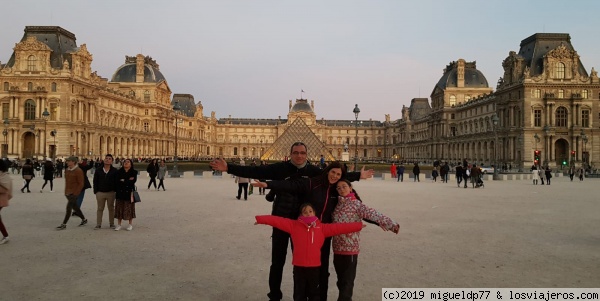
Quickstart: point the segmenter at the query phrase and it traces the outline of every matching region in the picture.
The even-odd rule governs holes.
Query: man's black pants
[[[66,225],[74,210],[76,216],[80,217],[83,221],[85,218],[77,203],[77,195],[67,195],[66,197],[68,201],[67,203],[66,210],[66,214],[62,224]]]
[[[288,245],[290,241],[290,235],[283,231],[273,227],[272,238],[272,248],[271,263],[269,275],[269,284],[270,292],[266,295],[272,300],[280,300],[283,298],[283,294],[281,290],[281,286],[283,270],[286,260]]]

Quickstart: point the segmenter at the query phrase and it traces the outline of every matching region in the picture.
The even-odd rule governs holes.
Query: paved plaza
[[[1,300],[267,300],[271,227],[262,225],[254,226],[254,215],[270,213],[271,204],[260,195],[251,195],[247,202],[235,200],[237,186],[231,177],[165,179],[166,191],[145,190],[149,178],[142,176],[137,181],[143,202],[137,205],[133,232],[109,230],[105,212],[102,230],[93,230],[96,222],[96,203],[94,195],[88,189],[82,209],[89,221],[87,226],[78,227],[80,219],[72,217],[65,231],[56,231],[65,213],[64,179],[55,179],[55,193],[39,192],[43,180],[38,177],[31,182],[32,192],[22,194],[19,190],[23,180],[14,175],[14,196],[9,207],[2,210],[2,217],[12,241],[0,247],[2,279],[0,283]],[[550,186],[533,186],[529,180],[486,182],[484,189],[458,188],[455,183],[442,184],[423,180],[418,184],[406,179],[403,183],[373,179],[356,183],[355,187],[365,203],[391,217],[402,225],[398,236],[370,224],[363,230],[354,300],[381,300],[381,287],[548,287],[598,287],[600,280],[600,203],[598,197],[599,178],[570,182],[568,177],[554,177]],[[292,300],[291,252],[284,273],[283,290],[287,301]],[[331,264],[329,300],[337,300],[336,276]]]

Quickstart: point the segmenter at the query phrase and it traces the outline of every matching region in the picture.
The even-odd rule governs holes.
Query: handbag
[[[132,192],[132,197],[134,201],[134,203],[137,203],[141,202],[141,199],[136,187]]]

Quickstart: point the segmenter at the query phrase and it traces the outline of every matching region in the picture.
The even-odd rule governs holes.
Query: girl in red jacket
[[[266,224],[277,228],[290,234],[294,248],[292,263],[293,267],[294,290],[293,297],[294,301],[304,301],[319,300],[319,289],[318,291],[321,252],[321,248],[326,238],[337,235],[359,231],[363,228],[362,222],[329,224],[322,224],[315,215],[315,211],[311,204],[307,203],[301,206],[301,214],[297,220],[294,220],[270,215],[260,216],[256,216],[256,224]]]
[[[339,195],[337,204],[332,214],[333,223],[345,223],[358,222],[364,219],[372,221],[378,224],[384,231],[392,231],[397,234],[399,231],[399,224],[388,217],[371,208],[364,205],[349,181],[341,179],[337,184],[336,188]],[[358,254],[360,241],[358,232],[333,236],[333,250],[334,254],[333,261],[334,267],[338,278],[337,284],[339,291],[338,301],[351,301],[352,299],[354,282],[356,275]]]

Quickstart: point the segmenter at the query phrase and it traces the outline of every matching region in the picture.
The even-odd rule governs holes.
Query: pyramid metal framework
[[[319,140],[315,134],[301,118],[297,118],[293,123],[289,125],[282,135],[265,151],[261,157],[261,160],[282,160],[290,155],[290,148],[293,143],[298,142],[302,142],[308,147],[308,160],[312,162],[319,162],[321,154],[328,161],[332,161],[337,160],[325,146],[323,142]]]

